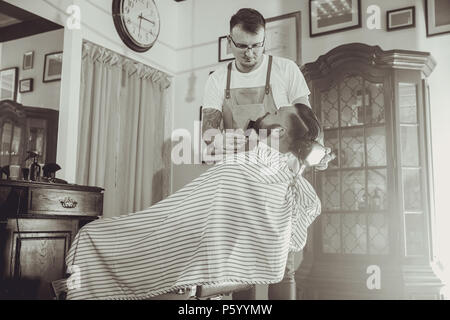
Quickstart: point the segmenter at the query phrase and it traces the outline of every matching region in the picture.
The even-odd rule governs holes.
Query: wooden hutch
[[[325,144],[333,149],[337,156],[326,171],[310,173],[309,178],[315,187],[322,202],[322,213],[310,228],[308,241],[303,253],[303,260],[296,274],[298,299],[439,299],[442,284],[432,269],[433,184],[431,167],[430,112],[427,78],[435,67],[435,62],[430,53],[400,50],[383,51],[380,47],[355,43],[340,46],[321,56],[314,62],[303,65],[302,70],[312,92],[311,103],[324,128]]]

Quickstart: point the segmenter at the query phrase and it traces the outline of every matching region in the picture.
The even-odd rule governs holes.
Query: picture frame
[[[233,56],[229,42],[227,36],[222,36],[218,38],[218,61],[220,62],[234,60],[234,56]]]
[[[45,54],[44,65],[43,82],[46,83],[50,82],[59,81],[61,80],[62,66],[62,62],[63,52],[55,52],[51,53]]]
[[[443,34],[450,33],[450,1],[440,0],[426,0],[425,5],[425,13],[426,23],[427,37],[430,37]]]
[[[22,69],[25,70],[31,69],[33,68],[34,58],[34,51],[31,51],[24,53],[23,60],[23,64]]]
[[[284,57],[296,62],[300,66],[302,62],[301,51],[301,12],[299,11],[294,12],[266,19],[266,34],[265,53],[270,55]],[[295,29],[295,33],[291,31]]]
[[[17,66],[12,68],[8,68],[0,70],[0,101],[5,100],[11,100],[16,101],[17,97],[18,75],[18,70]]]
[[[329,34],[337,32],[345,31],[362,27],[361,16],[361,0],[350,0],[350,6],[348,2],[337,0],[309,0],[309,15],[310,37],[315,37]]]
[[[26,78],[28,79],[23,79],[19,81],[19,92],[22,93],[32,92],[33,90],[33,79],[31,78]]]
[[[401,29],[414,28],[415,26],[415,6],[410,6],[412,7],[408,7],[387,11],[386,14],[386,27],[387,31],[393,31]]]

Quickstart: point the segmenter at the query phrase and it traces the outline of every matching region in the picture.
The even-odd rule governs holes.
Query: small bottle
[[[363,190],[363,191],[361,195],[357,201],[357,210],[362,210],[366,209],[366,197],[364,189]]]
[[[380,210],[381,208],[382,198],[381,200],[380,189],[378,188],[377,187],[374,191],[374,196],[373,194],[372,201],[373,209],[376,210]]]
[[[33,157],[33,162],[30,166],[30,180],[33,181],[38,181],[40,177],[41,171],[41,167],[38,163],[37,158],[38,158],[38,154],[36,153],[31,153],[33,154],[29,154]]]

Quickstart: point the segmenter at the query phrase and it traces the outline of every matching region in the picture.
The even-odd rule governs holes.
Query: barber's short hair
[[[311,149],[313,143],[319,136],[322,130],[320,123],[318,119],[315,114],[310,107],[304,104],[299,103],[294,105],[297,115],[292,114],[291,119],[291,123],[289,133],[292,142],[291,145],[291,151],[293,152],[302,159],[304,159]]]
[[[261,27],[265,30],[265,25],[266,23],[264,18],[261,13],[254,9],[248,8],[242,8],[235,14],[231,17],[230,22],[230,34],[235,25],[240,25],[243,30],[250,33],[256,34]]]

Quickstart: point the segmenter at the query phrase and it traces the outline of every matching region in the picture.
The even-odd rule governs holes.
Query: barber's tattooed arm
[[[202,137],[206,131],[210,129],[216,129],[220,130],[220,126],[222,119],[222,112],[216,109],[212,108],[203,108],[202,113]],[[212,141],[213,143],[213,138],[209,141],[204,141],[209,145]]]

